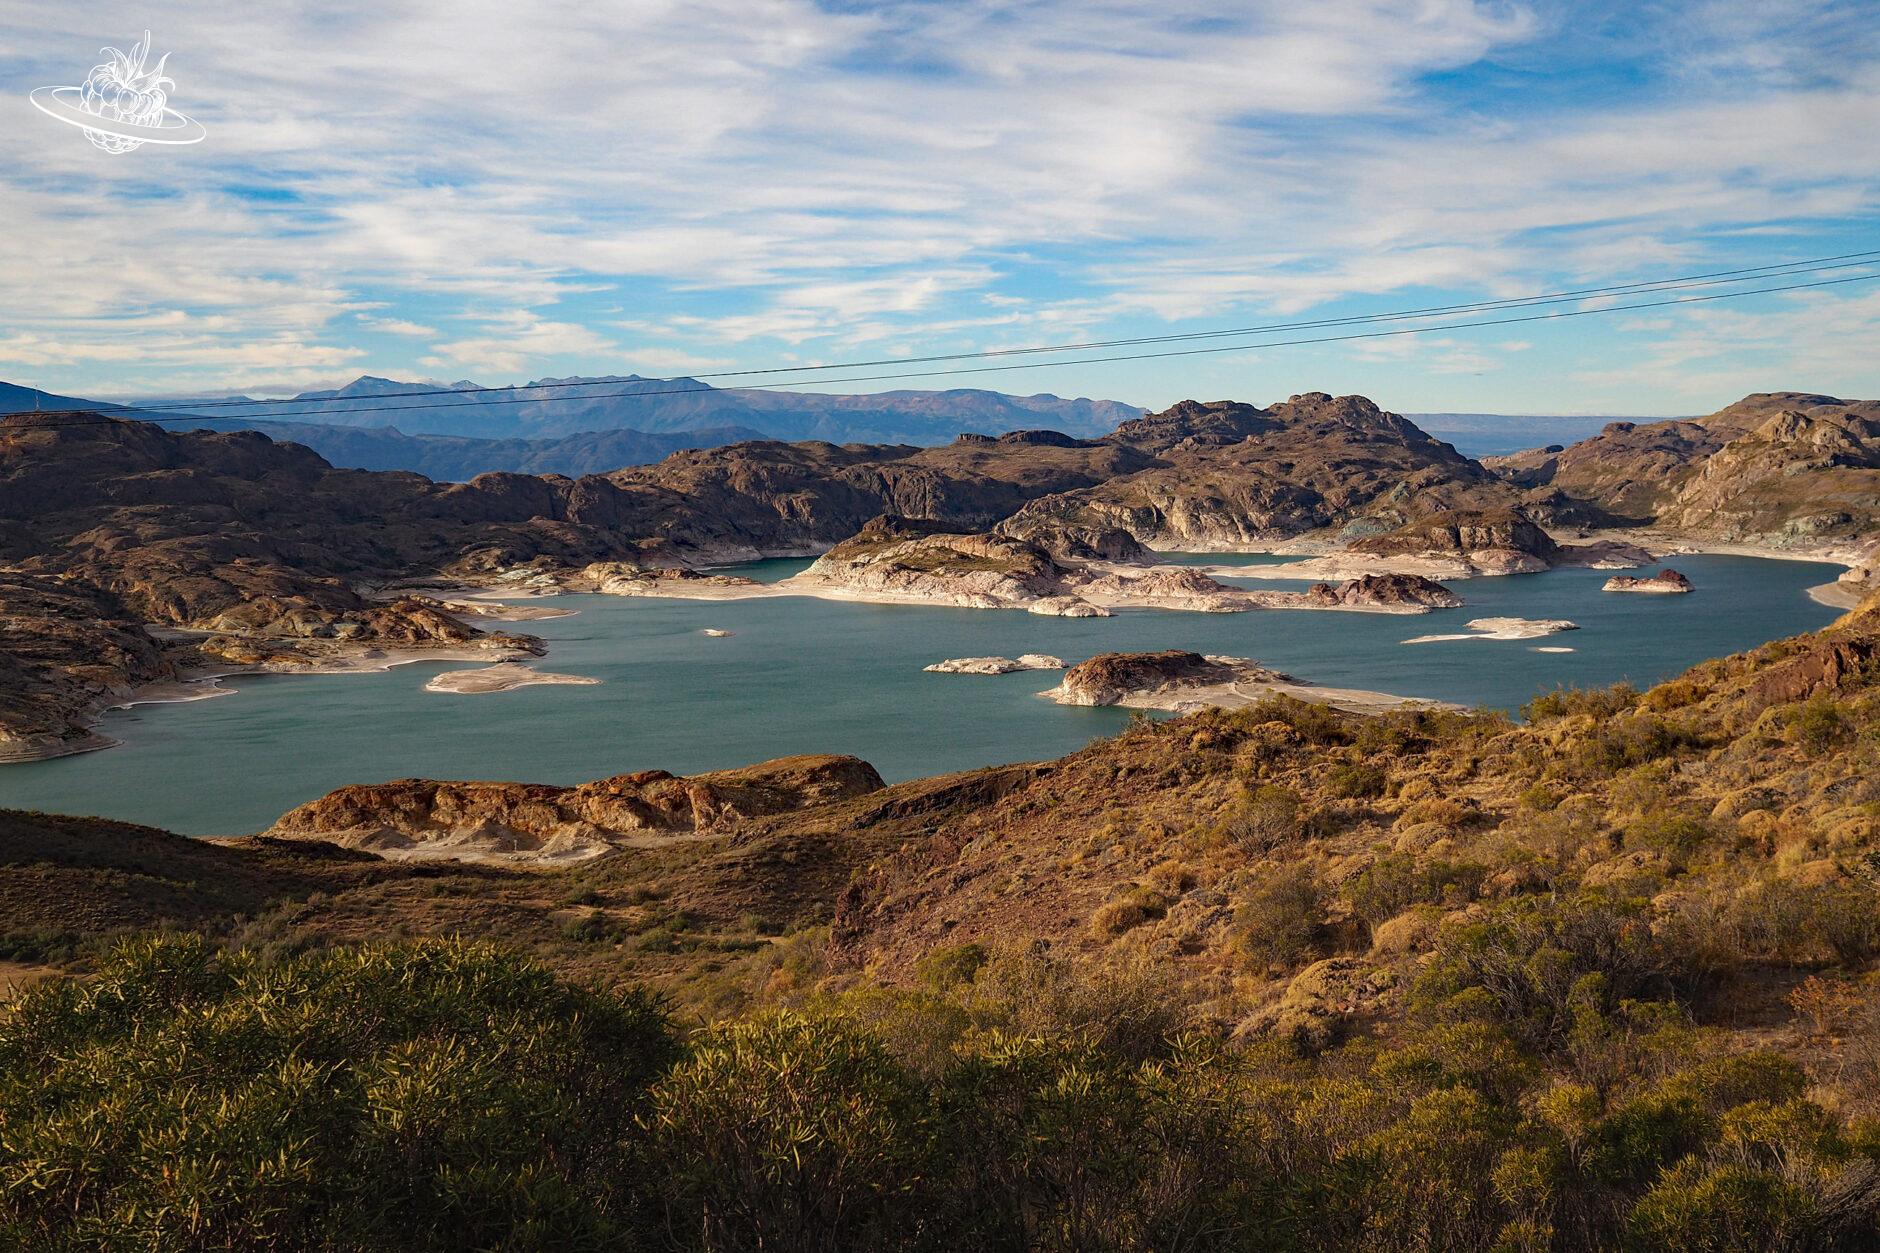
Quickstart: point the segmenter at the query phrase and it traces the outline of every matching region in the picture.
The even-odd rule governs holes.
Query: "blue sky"
[[[0,378],[88,396],[323,387],[362,373],[500,383],[573,374],[690,372],[1133,336],[1512,296],[1880,247],[1880,17],[1873,3],[1534,4],[1423,0],[813,3],[806,0],[635,0],[629,3],[72,4],[14,0],[0,17]],[[1267,401],[1303,390],[1360,391],[1399,411],[1701,413],[1754,390],[1793,388],[1880,396],[1880,282],[1698,306],[1356,343],[836,387],[980,386],[1165,404],[1186,396]],[[176,83],[170,101],[209,128],[202,145],[108,156],[27,104],[33,86],[81,82],[103,44],[128,47],[148,25]]]

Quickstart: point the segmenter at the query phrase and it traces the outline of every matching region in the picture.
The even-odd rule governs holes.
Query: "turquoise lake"
[[[537,686],[478,697],[424,692],[427,679],[463,663],[418,663],[370,674],[242,677],[224,682],[238,694],[185,704],[145,705],[109,714],[99,728],[122,746],[51,761],[0,766],[0,806],[103,815],[195,834],[240,834],[264,828],[285,810],[340,785],[406,777],[491,778],[570,783],[651,767],[687,774],[801,752],[849,752],[871,761],[889,781],[994,763],[1059,756],[1122,727],[1127,711],[1060,707],[1035,695],[1058,682],[1055,671],[989,676],[926,674],[921,667],[949,657],[1047,652],[1074,663],[1097,653],[1175,647],[1254,658],[1309,682],[1513,709],[1538,692],[1562,685],[1651,684],[1699,661],[1823,625],[1837,615],[1805,594],[1840,573],[1835,565],[1717,556],[1679,556],[1674,564],[1697,584],[1688,597],[1602,594],[1606,572],[1578,570],[1453,582],[1467,607],[1417,616],[1291,611],[1206,614],[1132,610],[1108,619],[1057,619],[1019,612],[854,604],[797,597],[721,602],[571,596],[536,602],[579,610],[570,617],[516,625],[549,641],[542,669],[601,678],[600,686]],[[1465,620],[1486,615],[1573,619],[1583,629],[1533,641],[1465,641],[1404,646],[1410,636],[1462,631]],[[808,562],[772,561],[737,569],[756,578],[781,579]],[[1268,558],[1207,555],[1185,561],[1264,563]],[[1536,653],[1535,646],[1571,646],[1572,654]],[[705,627],[734,631],[727,639],[703,636]],[[1252,587],[1297,586],[1261,579]]]

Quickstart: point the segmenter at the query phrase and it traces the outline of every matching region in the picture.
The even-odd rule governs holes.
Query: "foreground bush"
[[[781,1012],[704,1029],[681,1048],[648,1001],[575,990],[526,962],[467,946],[370,947],[269,962],[174,938],[120,948],[94,980],[44,985],[0,1018],[0,1250],[766,1250],[774,1253],[1171,1251],[1872,1249],[1880,1246],[1880,1134],[1813,1102],[1802,1067],[1774,1053],[1723,1053],[1671,1003],[1634,1000],[1665,982],[1633,904],[1588,897],[1505,906],[1448,935],[1430,976],[1428,1007],[1391,1033],[1306,1060],[1278,1046],[1147,1036],[1156,1018],[1141,977],[1085,984],[1049,954],[954,954],[936,988],[826,996],[813,1013]]]
[[[0,1247],[28,1249],[304,1249],[616,1248],[631,1232],[633,1171],[624,1151],[647,1090],[676,1054],[663,1017],[647,999],[582,993],[528,963],[481,948],[445,944],[341,950],[272,964],[213,950],[195,938],[126,943],[92,980],[41,984],[0,1022]]]

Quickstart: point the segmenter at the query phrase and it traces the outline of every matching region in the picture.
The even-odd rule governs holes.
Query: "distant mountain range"
[[[593,431],[629,429],[656,434],[729,427],[751,429],[778,440],[940,445],[965,431],[996,434],[1016,429],[1046,427],[1075,435],[1098,436],[1145,410],[1117,401],[1062,398],[1052,395],[1015,396],[975,389],[843,395],[713,387],[694,378],[654,379],[631,376],[544,378],[519,388],[487,389],[468,381],[446,384],[401,381],[364,376],[338,389],[303,393],[287,401],[227,406],[241,397],[216,397],[218,414],[255,419],[282,419],[343,426],[394,426],[411,435],[447,435],[489,439],[550,439]]]
[[[466,380],[446,385],[362,376],[339,389],[305,392],[287,401],[255,401],[239,396],[200,397],[216,429],[251,428],[310,446],[337,466],[365,469],[407,469],[441,480],[464,480],[490,470],[581,475],[658,461],[674,451],[762,439],[940,446],[963,432],[997,434],[1042,427],[1085,438],[1102,436],[1146,411],[1125,402],[961,389],[844,395],[714,387],[694,379],[650,379],[634,376],[537,380],[523,389],[490,391]],[[1571,442],[1594,435],[1617,415],[1589,417],[1443,413],[1406,415],[1426,430],[1476,458]],[[188,401],[164,398],[162,412],[47,393],[0,382],[0,413],[43,408],[96,408],[126,416],[173,418]]]

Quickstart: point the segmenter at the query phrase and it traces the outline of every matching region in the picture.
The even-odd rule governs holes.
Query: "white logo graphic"
[[[82,86],[41,87],[30,92],[30,101],[41,111],[61,121],[80,126],[93,145],[111,154],[125,154],[147,143],[178,145],[198,143],[206,135],[203,126],[168,106],[167,89],[175,83],[163,73],[167,52],[152,69],[145,66],[152,42],[148,30],[130,54],[108,47],[101,50],[111,59],[93,68]]]

